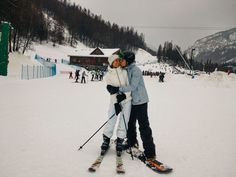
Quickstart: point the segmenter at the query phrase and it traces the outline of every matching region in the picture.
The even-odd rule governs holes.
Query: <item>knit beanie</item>
[[[111,55],[108,59],[109,65],[111,66],[114,60],[117,60],[115,59],[119,58],[119,56],[115,54],[113,55]]]
[[[133,52],[129,51],[125,51],[124,53],[123,51],[123,58],[127,61],[128,65],[129,65],[135,61],[135,54]]]

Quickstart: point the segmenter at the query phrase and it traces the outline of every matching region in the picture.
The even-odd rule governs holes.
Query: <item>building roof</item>
[[[117,48],[111,49],[98,48],[98,47],[96,48],[87,48],[77,49],[72,53],[67,56],[76,56],[91,57],[108,57],[110,56],[121,49]],[[100,51],[100,54],[91,54],[94,53],[96,51],[100,50],[98,51]]]

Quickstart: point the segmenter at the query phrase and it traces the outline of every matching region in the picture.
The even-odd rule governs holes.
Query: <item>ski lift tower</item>
[[[194,74],[193,67],[190,66],[181,53],[177,46],[175,46],[175,48],[184,62],[190,71],[190,75],[192,76],[192,80],[194,78]],[[194,53],[192,52],[196,49],[192,49],[191,51],[191,55]]]
[[[8,58],[8,53],[9,37],[11,29],[11,27],[10,23],[6,22],[1,22],[0,27],[0,75],[7,76],[7,73],[8,61],[9,63]]]
[[[193,64],[193,53],[195,50],[195,48],[192,48],[191,51],[190,64],[191,69],[192,73],[192,77],[194,78]]]

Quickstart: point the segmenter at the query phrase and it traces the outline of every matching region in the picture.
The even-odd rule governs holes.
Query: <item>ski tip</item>
[[[171,168],[167,168],[169,169],[166,169],[160,173],[167,173],[165,174],[170,173],[171,173],[173,169]]]
[[[163,164],[163,173],[168,173],[172,172],[173,168],[172,168],[167,165]]]
[[[174,170],[171,168],[167,168],[162,170],[155,169],[154,171],[156,171],[158,173],[163,174],[167,174],[172,172]]]
[[[125,171],[121,170],[123,171],[117,170],[117,172],[116,170],[117,174],[125,174]]]
[[[154,171],[161,174],[166,174],[171,173],[173,169],[165,164],[161,164],[163,163],[157,161],[153,162],[147,162],[146,165],[148,167]]]
[[[96,170],[95,169],[90,167],[89,169],[88,167],[88,171],[91,172],[96,172]]]

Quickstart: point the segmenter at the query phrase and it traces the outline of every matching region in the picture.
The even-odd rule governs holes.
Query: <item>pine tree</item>
[[[160,62],[162,58],[163,54],[162,45],[160,44],[158,48],[157,55],[158,62]]]

